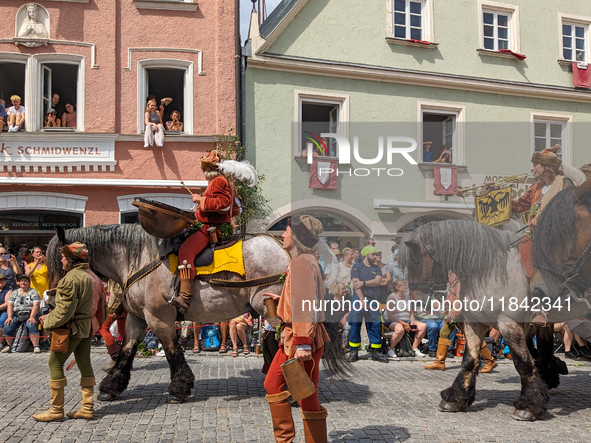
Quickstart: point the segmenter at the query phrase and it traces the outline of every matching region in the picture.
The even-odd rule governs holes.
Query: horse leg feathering
[[[109,371],[107,375],[102,381],[100,385],[100,392],[98,398],[99,400],[108,401],[118,398],[123,391],[127,388],[131,375],[131,370],[138,345],[144,338],[147,325],[145,321],[132,313],[128,313],[126,321],[125,334],[123,345],[116,363]]]
[[[481,323],[464,323],[464,329],[466,340],[466,345],[460,371],[451,387],[441,392],[442,400],[439,405],[439,410],[443,412],[453,412],[464,411],[474,402],[476,390],[476,378],[479,368],[479,359],[481,344],[488,327]]]
[[[541,378],[527,347],[525,335],[522,327],[516,324],[502,322],[498,323],[499,329],[510,349],[515,367],[521,377],[521,393],[513,402],[515,409],[513,416],[514,419],[524,421],[533,421],[542,418],[548,407],[548,388]]]

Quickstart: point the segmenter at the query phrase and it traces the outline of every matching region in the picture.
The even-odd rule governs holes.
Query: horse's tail
[[[347,355],[342,345],[343,328],[339,322],[323,322],[324,326],[330,338],[329,342],[325,343],[323,357],[323,366],[329,371],[330,375],[340,378],[348,378],[353,374],[354,370],[352,365],[347,359]]]

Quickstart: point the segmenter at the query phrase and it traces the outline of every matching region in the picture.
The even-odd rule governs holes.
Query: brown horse
[[[89,250],[88,261],[94,270],[124,286],[130,276],[155,259],[155,265],[151,271],[128,288],[123,304],[128,313],[123,346],[116,364],[101,382],[99,400],[114,400],[127,388],[132,364],[138,345],[143,340],[147,328],[153,330],[161,343],[171,369],[171,382],[168,389],[171,399],[183,401],[190,394],[194,384],[194,375],[186,362],[182,349],[177,340],[175,325],[177,314],[175,307],[167,304],[163,296],[168,300],[177,287],[169,268],[168,253],[172,251],[174,241],[170,239],[158,239],[149,235],[138,225],[101,225],[69,230],[53,238],[49,244],[47,252],[50,280],[55,285],[62,274],[60,263],[60,248],[62,244],[78,241],[86,244]],[[214,287],[205,282],[196,280],[193,302],[184,319],[202,323],[214,323],[228,320],[253,309],[266,319],[267,313],[262,294],[266,292],[280,294],[283,284],[278,281],[271,284],[240,288]],[[243,241],[245,278],[250,280],[284,273],[289,263],[289,256],[277,241],[269,236],[257,236]],[[333,340],[325,347],[324,364],[333,373],[344,376],[346,368],[344,351],[340,347],[338,324],[324,323]],[[241,280],[239,275],[231,273],[217,273],[212,276],[219,279]]]
[[[531,315],[522,309],[512,309],[528,301],[529,293],[527,276],[520,260],[518,249],[512,246],[520,236],[514,232],[497,230],[471,221],[449,220],[429,223],[404,236],[400,251],[401,265],[408,270],[408,277],[413,298],[420,301],[423,288],[430,291],[422,298],[432,302],[436,291],[445,292],[448,280],[448,272],[453,272],[461,283],[459,300],[466,302],[462,311],[466,345],[460,371],[452,386],[442,391],[439,409],[444,412],[465,411],[475,400],[476,377],[478,373],[480,348],[487,329],[493,327],[500,330],[511,351],[515,367],[521,377],[522,388],[520,394],[514,401],[515,410],[512,417],[518,420],[535,420],[541,418],[547,409],[548,401],[548,388],[542,379],[527,346],[524,328]]]
[[[577,188],[569,188],[562,191],[551,200],[540,216],[535,232],[533,245],[534,271],[531,280],[531,289],[534,297],[542,298],[547,297],[553,309],[547,311],[548,320],[558,322],[578,318],[591,318],[591,178]]]

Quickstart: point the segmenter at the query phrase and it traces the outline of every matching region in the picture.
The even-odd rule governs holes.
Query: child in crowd
[[[11,100],[13,106],[9,108],[7,112],[9,129],[8,128],[8,132],[17,132],[23,125],[25,121],[25,107],[21,105],[21,98],[17,95],[12,95]]]

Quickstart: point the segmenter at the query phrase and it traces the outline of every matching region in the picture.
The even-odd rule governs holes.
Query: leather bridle
[[[430,244],[425,244],[424,247],[427,252],[431,258],[432,262],[429,281],[427,282],[409,282],[409,290],[418,290],[423,292],[426,290],[428,294],[433,294],[437,291],[445,291],[447,288],[447,282],[443,283],[435,283],[435,268],[437,264],[441,266],[441,262],[434,248]]]

